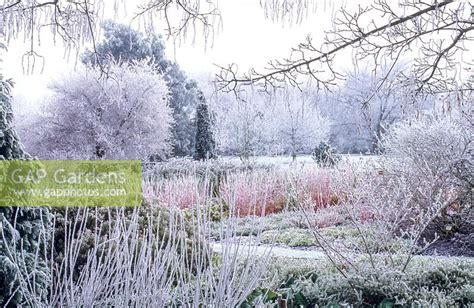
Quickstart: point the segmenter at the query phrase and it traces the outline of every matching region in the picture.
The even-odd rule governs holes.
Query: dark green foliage
[[[185,73],[181,70],[177,64],[165,59],[165,45],[160,35],[145,35],[132,29],[128,26],[116,23],[112,21],[103,22],[104,35],[105,39],[96,46],[97,54],[87,51],[83,56],[83,62],[94,66],[98,64],[105,64],[110,60],[122,62],[148,59],[157,71],[161,72],[168,85],[170,92],[170,99],[169,104],[173,111],[173,116],[175,123],[172,129],[172,133],[174,142],[173,149],[173,155],[178,156],[191,156],[194,151],[194,141],[196,129],[194,123],[194,116],[198,100],[198,87],[195,81],[188,79]]]
[[[161,36],[155,35],[145,36],[141,33],[133,30],[129,26],[117,23],[113,21],[105,21],[102,25],[104,32],[104,40],[96,46],[96,54],[89,50],[84,53],[82,57],[83,63],[95,66],[100,63],[104,64],[111,60],[123,62],[136,60],[140,60],[148,58],[154,61],[154,65],[164,74],[171,63],[164,58],[165,46]]]
[[[316,146],[312,152],[312,157],[315,162],[323,166],[328,167],[334,166],[340,159],[340,157],[337,153],[337,151],[328,144],[324,142],[320,142],[318,146]]]
[[[191,253],[191,243],[190,239],[193,235],[194,230],[190,223],[190,221],[187,217],[182,221],[178,219],[181,212],[172,212],[172,210],[162,207],[157,204],[143,201],[142,205],[137,208],[93,207],[95,208],[62,208],[54,209],[55,218],[54,233],[54,244],[53,259],[57,267],[60,267],[68,248],[65,243],[65,237],[80,240],[80,251],[71,270],[73,271],[73,279],[77,281],[87,262],[89,255],[94,249],[96,244],[103,247],[97,251],[99,253],[111,247],[107,243],[118,224],[129,226],[137,221],[138,225],[138,241],[143,240],[150,228],[153,228],[154,232],[158,232],[158,238],[166,244],[170,237],[177,241],[184,241],[188,246],[179,248],[186,250],[186,253]],[[170,234],[170,220],[174,220],[173,225],[179,225],[179,230],[184,231],[178,234]]]
[[[40,236],[46,236],[43,231],[49,227],[51,217],[47,208],[34,208],[0,207],[0,222],[2,230],[0,237],[0,305],[16,306],[24,302],[26,298],[18,288],[19,277],[20,273],[34,276],[34,286],[37,292],[34,296],[42,297],[46,296],[50,278],[47,274],[47,265],[41,254]],[[13,117],[10,93],[14,83],[9,79],[5,81],[0,74],[0,160],[8,160],[29,159],[28,155],[22,149],[18,136],[12,127]],[[15,260],[20,254],[21,258]]]
[[[196,134],[194,159],[199,160],[211,159],[216,158],[215,149],[215,142],[212,129],[213,123],[208,108],[208,106],[202,93],[201,92],[199,98],[200,102],[197,108],[196,123]]]
[[[25,158],[26,155],[21,147],[19,139],[15,131],[11,127],[13,120],[13,115],[11,103],[11,91],[14,85],[11,79],[4,80],[2,75],[0,75],[0,159],[4,160],[19,159]]]
[[[259,287],[255,289],[250,293],[245,302],[240,305],[240,308],[250,308],[255,307],[259,304],[264,303],[269,303],[277,301],[279,295],[275,292],[269,289]]]
[[[43,244],[45,239],[40,237],[47,236],[46,229],[50,226],[51,220],[51,215],[47,208],[32,208],[2,207],[0,210],[0,221],[2,226],[4,239],[0,239],[0,302],[2,306],[8,303],[10,305],[15,306],[28,300],[21,291],[17,289],[19,281],[19,275],[34,275],[34,279],[30,276],[30,283],[34,283],[37,298],[45,299],[47,295],[47,291],[50,284],[49,268],[43,254]]]
[[[415,260],[403,271],[385,265],[386,259],[376,263],[376,268],[372,268],[367,260],[359,259],[356,263],[358,270],[345,268],[341,265],[344,275],[335,269],[334,265],[322,260],[315,260],[314,263],[303,265],[304,269],[292,264],[290,260],[280,266],[284,267],[286,272],[279,288],[272,293],[279,293],[288,299],[289,307],[416,307],[470,307],[474,302],[474,295],[471,291],[474,283],[473,268],[474,264],[471,260],[453,259],[422,259]]]

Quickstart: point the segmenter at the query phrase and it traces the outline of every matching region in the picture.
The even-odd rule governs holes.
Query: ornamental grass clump
[[[61,215],[57,214],[52,228],[45,228],[40,235],[41,249],[36,250],[36,256],[48,261],[46,270],[41,272],[22,266],[28,256],[15,249],[10,249],[18,271],[18,289],[23,295],[20,305],[37,307],[66,306],[151,306],[155,307],[172,306],[211,306],[234,307],[240,305],[259,282],[268,265],[269,249],[259,254],[255,253],[256,245],[248,241],[234,242],[228,239],[235,237],[236,224],[227,223],[221,226],[217,235],[218,249],[211,240],[211,221],[205,208],[198,207],[191,213],[172,206],[162,210],[155,205],[145,205],[139,208],[66,208]],[[43,276],[50,283],[39,291],[34,282]],[[15,243],[5,238],[5,245],[9,248],[14,248]]]

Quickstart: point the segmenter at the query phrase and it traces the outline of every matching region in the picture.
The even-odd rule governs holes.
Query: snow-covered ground
[[[298,156],[294,162],[291,156],[284,155],[282,156],[254,156],[249,159],[250,163],[261,164],[269,164],[273,165],[293,167],[295,166],[314,165],[315,163],[311,155],[304,155]],[[378,157],[375,155],[370,155],[348,154],[342,154],[342,160],[348,161],[354,163],[360,161],[366,161],[371,159],[375,159]],[[223,156],[219,159],[230,162],[237,163],[241,162],[241,158],[234,156]]]
[[[296,249],[278,246],[266,245],[254,245],[244,244],[238,248],[241,255],[245,255],[264,256],[269,255],[273,257],[299,258],[308,259],[313,259],[322,258],[326,256],[322,251],[314,250],[310,250]],[[214,252],[221,253],[226,249],[232,251],[236,246],[229,245],[224,245],[221,243],[213,243],[212,248]]]
[[[296,248],[278,246],[274,245],[250,243],[240,240],[239,250],[238,254],[244,256],[255,256],[262,257],[266,256],[275,257],[280,257],[296,259],[314,259],[325,258],[326,254],[322,251],[314,247]],[[237,245],[228,244],[218,242],[212,243],[212,250],[217,253],[222,254],[224,250],[227,250],[232,253]],[[443,259],[456,258],[468,260],[472,260],[473,258],[468,256],[456,257],[441,255],[416,255],[413,259],[433,259],[431,258]],[[349,255],[361,255],[353,252]],[[389,255],[387,254],[379,254],[382,255]]]

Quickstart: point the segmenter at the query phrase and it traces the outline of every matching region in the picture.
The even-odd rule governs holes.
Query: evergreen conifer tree
[[[44,243],[45,230],[50,226],[51,214],[47,208],[5,207],[0,207],[0,226],[1,230],[0,239],[0,306],[14,307],[21,305],[28,305],[27,299],[19,289],[19,277],[21,273],[29,275],[29,281],[36,291],[38,299],[44,299],[47,294],[50,279],[46,262],[43,257],[40,243]],[[13,115],[11,104],[11,91],[13,84],[11,79],[4,80],[0,73],[0,160],[18,160],[29,159],[29,157],[23,150],[16,132],[12,127]]]
[[[197,107],[196,116],[196,130],[195,151],[194,158],[198,160],[211,159],[216,158],[215,147],[215,142],[212,130],[213,125],[211,116],[209,112],[207,104],[204,95],[200,90],[199,95],[199,103]]]

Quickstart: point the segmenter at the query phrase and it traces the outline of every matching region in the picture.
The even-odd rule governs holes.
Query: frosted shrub
[[[314,209],[320,209],[329,205],[337,203],[336,195],[330,192],[330,171],[323,169],[310,167],[296,170],[273,170],[264,168],[236,170],[229,171],[214,169],[209,165],[206,170],[200,162],[195,170],[178,167],[172,170],[153,169],[146,177],[144,181],[144,197],[148,200],[156,200],[164,206],[173,205],[183,209],[218,203],[226,204],[234,204],[239,216],[256,215],[266,215],[279,212],[286,208],[295,208],[301,203],[309,201]],[[205,200],[201,205],[196,200]]]
[[[199,177],[195,176],[178,175],[167,179],[153,180],[146,180],[144,187],[144,196],[146,200],[157,201],[162,206],[168,207],[175,206],[181,209],[189,209],[198,206],[198,202],[202,201],[207,202],[206,199],[208,196],[209,186],[209,182],[201,179]]]
[[[419,168],[411,172],[424,172],[419,176],[424,176],[428,172],[442,174],[452,173],[451,177],[454,177],[453,169],[459,164],[469,159],[469,151],[473,141],[471,136],[472,130],[465,121],[466,120],[447,117],[439,119],[433,117],[425,116],[418,120],[407,121],[396,124],[390,132],[384,137],[383,142],[387,156],[395,158],[398,164],[404,163],[414,166],[424,165],[424,169]],[[404,166],[398,165],[401,170]],[[409,172],[412,170],[403,170]]]
[[[331,204],[332,194],[330,190],[330,174],[329,170],[320,168],[305,168],[301,170],[295,170],[289,174],[290,182],[290,187],[295,195],[296,200],[294,200],[296,206],[309,201],[311,205],[315,209],[320,209]]]
[[[157,179],[162,177],[167,178],[178,175],[195,175],[201,177],[206,177],[210,179],[217,176],[235,172],[241,172],[255,170],[271,170],[273,166],[249,161],[244,163],[228,161],[220,159],[216,159],[211,161],[196,161],[189,158],[172,158],[167,161],[158,163],[152,162],[146,163],[144,172],[145,177]]]
[[[313,149],[312,153],[312,157],[314,161],[322,166],[326,166],[330,167],[335,165],[341,158],[340,155],[338,155],[337,151],[328,144],[325,142],[321,142]]]
[[[276,213],[286,209],[298,209],[300,204],[307,203],[315,210],[331,205],[333,196],[329,186],[330,179],[328,171],[323,169],[310,167],[301,169],[293,170],[255,171],[233,174],[229,175],[226,181],[221,186],[220,195],[225,202],[232,199],[235,203],[240,211],[240,216],[245,216],[251,214],[255,214],[259,215]],[[246,208],[246,204],[251,204],[256,202],[257,206],[257,213],[250,213]]]
[[[474,262],[463,259],[417,258],[407,267],[406,272],[401,272],[387,265],[383,257],[376,259],[377,270],[373,269],[368,261],[360,258],[355,260],[359,272],[352,268],[343,275],[327,260],[308,260],[280,259],[274,260],[273,265],[269,270],[269,276],[277,276],[277,283],[267,286],[288,298],[290,307],[341,306],[355,307],[364,306],[390,307],[394,306],[407,307],[468,307],[473,304],[474,298],[472,293]],[[394,263],[403,263],[403,259],[395,257]]]
[[[470,207],[464,203],[467,184],[458,174],[470,174],[462,168],[472,168],[472,161],[469,156],[469,147],[471,143],[467,126],[447,118],[438,120],[423,117],[422,119],[397,125],[384,139],[384,143],[386,154],[375,159],[355,163],[347,162],[337,167],[333,174],[331,182],[331,190],[338,195],[339,206],[344,210],[350,223],[357,231],[361,240],[351,245],[368,259],[372,270],[377,270],[375,256],[386,251],[396,251],[404,257],[405,262],[396,262],[389,256],[386,263],[400,271],[405,271],[413,256],[424,251],[439,237],[435,234],[427,237],[427,230],[450,209],[461,211],[463,207],[470,212]],[[324,236],[315,223],[315,212],[306,210],[306,219],[320,245],[335,264],[344,264],[345,268],[357,267],[353,261],[354,256],[337,250]],[[338,267],[343,274],[345,269]]]
[[[269,214],[281,211],[285,206],[285,197],[284,184],[279,177],[275,173],[261,172],[244,172],[242,173],[232,174],[228,175],[227,179],[220,187],[220,195],[224,203],[235,204],[239,216],[256,215],[262,215]]]
[[[385,171],[388,177],[403,177],[407,182],[410,193],[413,197],[413,201],[421,208],[429,208],[437,205],[440,209],[439,216],[429,225],[432,237],[434,232],[446,234],[455,232],[466,226],[469,222],[471,209],[474,167],[473,162],[473,152],[472,125],[469,121],[469,115],[460,115],[438,119],[431,117],[425,117],[419,120],[398,124],[384,140],[385,147],[387,152],[387,161],[385,165]]]

